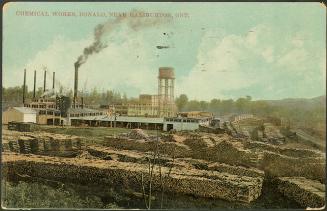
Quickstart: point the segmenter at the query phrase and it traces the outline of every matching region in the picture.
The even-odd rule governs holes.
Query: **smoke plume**
[[[114,20],[108,20],[107,22],[97,25],[94,30],[94,42],[83,50],[83,54],[80,55],[75,63],[75,67],[79,67],[86,62],[89,56],[93,54],[98,53],[102,50],[108,46],[102,39],[106,35],[110,34],[111,32],[122,24],[126,24],[129,28],[135,31],[145,28],[156,26],[156,25],[169,22],[172,19],[163,17],[138,17],[130,16],[130,14],[140,14],[145,13],[142,11],[133,10],[125,16],[116,17]]]

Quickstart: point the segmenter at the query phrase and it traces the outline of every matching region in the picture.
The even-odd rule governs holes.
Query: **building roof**
[[[178,120],[178,119],[181,120],[206,120],[211,119],[210,117],[206,117],[200,116],[202,117],[164,117],[165,120],[169,119]]]
[[[115,116],[111,116],[103,115],[102,116],[86,117],[72,117],[71,119],[91,120],[108,121],[128,122],[132,122],[151,123],[162,123],[164,122],[164,118],[146,117],[137,117],[121,116],[117,116],[115,119]]]
[[[37,114],[37,111],[33,109],[25,107],[14,107],[12,108],[22,113],[27,114]]]
[[[85,108],[69,108],[68,111],[68,113],[73,114],[80,114],[95,113],[99,113],[103,111],[93,109]]]

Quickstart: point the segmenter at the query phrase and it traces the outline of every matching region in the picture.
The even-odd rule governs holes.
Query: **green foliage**
[[[88,195],[84,197],[79,196],[77,192],[72,189],[65,188],[61,187],[59,188],[55,188],[39,183],[32,183],[20,182],[16,184],[8,182],[3,182],[5,185],[5,194],[3,200],[3,206],[7,208],[113,208],[119,208],[115,203],[104,204],[99,197],[92,195]]]
[[[192,100],[188,102],[186,106],[186,111],[197,111],[201,110],[201,106],[199,101],[195,100]]]
[[[184,94],[182,94],[175,100],[176,104],[176,105],[179,111],[182,111],[188,102],[188,97]]]
[[[180,111],[208,111],[213,113],[218,116],[226,115],[233,113],[250,113],[262,117],[269,117],[282,118],[290,120],[292,126],[307,128],[305,129],[310,129],[314,128],[319,130],[320,136],[325,132],[326,111],[325,104],[321,103],[315,103],[310,101],[310,99],[307,100],[307,106],[303,106],[302,101],[296,102],[292,104],[285,104],[282,99],[278,104],[278,102],[270,103],[270,101],[262,100],[253,101],[251,97],[252,96],[248,96],[239,98],[235,101],[231,99],[224,100],[218,99],[213,99],[209,102],[205,101],[190,100],[190,101],[186,100],[182,101],[181,97],[184,99],[188,99],[186,95],[181,95],[176,101],[177,106]]]

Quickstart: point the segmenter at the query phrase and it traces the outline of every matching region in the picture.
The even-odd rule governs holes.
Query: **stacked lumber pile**
[[[6,151],[18,152],[21,153],[44,154],[59,152],[71,152],[80,150],[85,148],[85,142],[81,140],[81,137],[56,134],[45,133],[43,132],[41,133],[25,133],[15,134],[15,136],[6,136],[6,140],[2,146],[5,147]]]
[[[265,172],[267,174],[274,177],[291,177],[289,176],[297,177],[301,176],[305,177],[309,179],[318,180],[324,183],[325,179],[325,167],[326,163],[324,157],[304,157],[302,158],[287,156],[276,153],[265,151],[262,162],[261,167]]]
[[[87,151],[81,151],[76,157],[76,158],[83,159],[99,159],[95,156],[94,156]]]
[[[187,139],[183,143],[192,149],[192,153],[191,157],[193,158],[225,163],[234,165],[251,166],[257,166],[251,159],[253,157],[253,153],[249,150],[244,148],[243,144],[239,142],[227,140],[226,137],[221,137],[219,141],[215,139],[211,138],[204,137],[199,139]]]
[[[111,185],[116,185],[126,189],[129,188],[136,190],[142,190],[142,174],[145,181],[149,181],[148,164],[121,162],[113,160],[107,160],[68,158],[51,157],[8,153],[4,153],[3,166],[8,174],[26,174],[33,177],[38,177],[55,180],[92,184]],[[170,168],[166,167],[161,167],[161,171],[164,176],[165,191],[192,195],[198,197],[205,197],[225,199],[229,201],[250,202],[257,198],[261,194],[262,181],[256,177],[242,176],[219,172],[194,169],[176,169],[168,175]],[[154,170],[152,186],[152,191],[160,191],[162,182],[157,165]],[[149,184],[145,182],[144,185]]]
[[[269,142],[273,144],[283,144],[285,141],[285,137],[281,134],[280,130],[273,125],[269,123],[264,123],[264,127],[263,136],[268,139]]]
[[[164,154],[171,155],[169,156],[187,157],[191,156],[191,150],[186,145],[176,142],[157,141],[151,140],[147,141],[143,140],[137,140],[126,138],[122,138],[124,137],[116,138],[111,136],[108,136],[104,137],[104,145],[108,147],[112,147],[118,149],[134,150],[144,152],[149,152],[149,151],[153,152],[155,149],[157,144],[159,144],[161,149],[161,152]]]
[[[282,177],[275,179],[277,185],[277,189],[284,195],[289,198],[294,200],[304,207],[306,208],[310,207],[311,208],[323,208],[325,205],[325,185],[318,181],[312,180],[307,179],[303,177]]]
[[[142,129],[133,129],[128,133],[128,137],[132,139],[140,139],[147,140],[149,139],[149,135],[145,133]]]
[[[292,148],[280,147],[270,144],[257,141],[251,141],[245,141],[244,143],[244,147],[252,150],[255,151],[261,152],[266,151],[277,153],[283,155],[294,157],[322,157],[323,155],[324,154],[320,152],[315,150],[305,149]]]

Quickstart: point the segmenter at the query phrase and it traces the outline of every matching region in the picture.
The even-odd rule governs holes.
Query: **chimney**
[[[85,98],[81,97],[81,108],[84,108],[84,99]]]
[[[24,76],[23,89],[23,105],[25,103],[25,99],[26,85],[26,69],[24,69]]]
[[[77,96],[78,88],[78,64],[73,65],[75,66],[75,70],[74,85],[74,108],[76,105]]]
[[[55,72],[53,72],[53,84],[52,88],[54,91],[55,87]]]
[[[33,99],[37,98],[36,97],[36,69],[34,72],[34,84],[33,95]]]
[[[44,72],[44,93],[46,90],[46,69]]]

